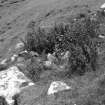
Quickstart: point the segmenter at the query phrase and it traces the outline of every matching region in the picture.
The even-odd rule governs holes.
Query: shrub
[[[52,54],[54,47],[53,49],[54,45],[53,38],[51,35],[49,38],[48,33],[44,32],[46,31],[44,30],[39,27],[40,28],[38,28],[35,30],[31,32],[28,32],[26,38],[26,46],[27,50],[31,51],[35,51],[39,53],[40,54],[42,54],[44,51],[46,53],[51,52]]]
[[[71,74],[76,72],[81,75],[85,73],[88,70],[96,70],[97,58],[96,44],[94,40],[96,37],[97,39],[97,35],[96,31],[95,31],[98,25],[97,26],[97,21],[96,23],[92,21],[91,21],[89,17],[84,17],[86,18],[75,21],[74,22],[67,25],[60,24],[60,25],[54,27],[53,32],[54,37],[55,35],[55,50],[54,50],[56,53],[58,58],[62,58],[61,57],[62,52],[64,52],[68,50],[71,53],[69,57],[69,64],[68,62],[69,66],[70,64],[68,74]]]
[[[84,74],[87,70],[96,70],[97,58],[96,44],[94,39],[98,38],[97,37],[97,33],[96,31],[98,27],[98,25],[97,21],[91,20],[89,16],[85,16],[87,17],[82,17],[82,19],[77,19],[77,21],[72,21],[71,23],[64,25],[63,23],[56,25],[48,32],[47,32],[43,29],[39,28],[37,29],[33,29],[32,27],[32,31],[28,33],[27,32],[26,39],[27,45],[27,49],[31,51],[31,50],[34,51],[38,52],[40,55],[43,51],[45,54],[50,53],[55,53],[55,55],[58,59],[60,62],[62,55],[62,53],[68,51],[70,52],[69,60],[68,65],[69,65],[68,70],[69,73],[67,74],[71,74],[76,72],[80,75]]]
[[[97,38],[97,35],[95,31],[97,27],[97,23],[96,26],[93,21],[92,23],[89,17],[87,19],[87,17],[82,20],[80,20],[76,22],[74,22],[70,28],[70,34],[69,32],[70,38],[70,44],[71,42],[69,49],[71,53],[70,59],[69,60],[70,64],[71,74],[75,72],[78,72],[79,75],[83,74],[88,70],[94,70],[94,71],[96,70],[97,58],[97,54],[96,47],[95,43],[94,38]]]
[[[41,62],[37,62],[35,58],[30,58],[33,59],[33,60],[28,61],[26,67],[26,73],[25,73],[28,78],[29,78],[34,82],[35,82],[39,81],[40,77],[40,74],[44,71],[44,67],[42,63]]]

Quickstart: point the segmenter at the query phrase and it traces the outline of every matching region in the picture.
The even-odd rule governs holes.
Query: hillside
[[[15,101],[14,105],[105,105],[105,86],[104,82],[105,78],[105,69],[104,71],[105,65],[105,47],[104,49],[105,43],[105,13],[100,7],[105,1],[103,0],[42,0],[44,1],[38,0],[0,0],[0,63],[1,61],[0,68],[0,72],[12,66],[17,66],[20,71],[24,73],[27,77],[35,83],[35,86],[30,86],[24,89],[18,94],[16,94],[13,98]],[[50,84],[54,81],[62,81],[72,88],[58,92],[51,95],[47,94]],[[5,99],[0,98],[0,105],[4,105],[8,103],[2,103],[2,100],[5,101]],[[17,44],[20,43],[20,45]]]
[[[92,1],[86,0],[78,0],[80,1],[74,0],[67,0],[63,1],[55,0],[42,0],[44,1],[36,0],[29,0],[31,1],[25,0],[18,0],[15,2],[12,0],[2,0],[0,4],[1,5],[0,10],[0,37],[0,56],[2,56],[3,58],[4,54],[6,58],[6,55],[9,56],[9,51],[8,51],[10,48],[13,49],[13,47],[16,43],[17,42],[19,37],[24,37],[27,31],[27,25],[31,20],[35,20],[36,22],[41,21],[47,20],[46,19],[46,14],[49,13],[53,15],[49,17],[48,17],[50,22],[51,22],[50,19],[53,20],[54,20],[54,17],[61,15],[59,12],[61,10],[66,9],[63,11],[70,11],[69,15],[70,14],[75,14],[77,12],[81,11],[82,8],[84,12],[85,10],[84,8],[88,9],[84,6],[89,6],[87,7],[91,9],[89,10],[94,10],[99,8],[102,3],[103,5],[104,0],[97,1],[97,0]],[[77,4],[77,9],[75,9],[75,8]],[[53,12],[54,10],[54,13],[50,13]]]

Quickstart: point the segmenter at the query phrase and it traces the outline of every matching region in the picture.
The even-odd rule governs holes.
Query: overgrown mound
[[[78,17],[71,21],[67,24],[62,23],[58,24],[55,24],[55,26],[47,31],[41,28],[35,28],[35,23],[32,21],[29,25],[29,27],[31,31],[28,32],[25,39],[25,46],[28,51],[34,51],[41,55],[43,54],[47,56],[48,53],[53,54],[57,59],[59,63],[58,63],[59,65],[61,61],[62,63],[62,57],[68,50],[69,52],[68,61],[65,69],[67,69],[67,74],[71,75],[72,74],[76,73],[77,74],[82,75],[87,71],[95,71],[97,67],[97,55],[98,57],[97,51],[96,40],[98,37],[97,30],[99,26],[99,22],[91,18],[91,16],[85,15],[82,17],[78,18]]]

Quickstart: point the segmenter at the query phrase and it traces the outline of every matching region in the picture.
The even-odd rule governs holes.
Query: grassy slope
[[[75,12],[79,12],[81,10],[75,11],[75,9],[71,7],[73,7],[73,5],[77,5],[79,6],[88,4],[91,9],[93,10],[99,8],[100,6],[104,1],[104,0],[59,0],[42,0],[44,1],[38,0],[31,0],[29,1],[25,1],[19,4],[11,4],[11,6],[10,7],[6,7],[6,5],[10,5],[10,4],[6,4],[2,7],[0,7],[0,16],[2,16],[2,18],[0,20],[0,31],[3,33],[0,33],[0,56],[2,57],[6,57],[10,56],[11,53],[12,55],[12,50],[9,55],[8,52],[8,48],[11,48],[13,51],[13,45],[14,47],[19,36],[20,37],[24,37],[27,31],[26,29],[27,24],[32,20],[38,21],[42,20],[43,23],[45,21],[44,25],[45,24],[49,25],[48,24],[48,22],[53,21],[55,21],[56,17],[52,15],[51,16],[46,22],[45,14],[46,14],[52,10],[55,10],[64,8],[69,7],[71,8],[70,11],[71,14],[75,14]],[[48,81],[49,78],[45,78],[44,82],[42,79],[39,84],[43,86],[40,89],[39,87],[35,90],[30,92],[30,89],[28,89],[26,93],[25,90],[22,94],[22,95],[27,94],[23,100],[22,99],[23,104],[25,102],[30,104],[31,105],[36,105],[39,103],[42,105],[67,105],[75,105],[73,104],[82,105],[105,105],[104,85],[104,65],[100,68],[99,72],[93,73],[89,73],[82,77],[75,77],[72,79],[68,79],[64,81],[73,87],[72,91],[62,92],[55,95],[57,96],[53,97],[47,97],[46,94],[47,89],[50,84],[48,83],[52,82],[50,80]],[[43,90],[42,94],[39,98],[39,95],[42,93],[38,93],[37,92],[38,89],[38,91]],[[28,98],[29,100],[27,101],[26,102],[27,98],[28,95],[32,96]],[[43,82],[48,84],[45,87],[43,83]],[[33,94],[37,94],[37,99],[35,95],[35,98]],[[7,24],[8,22],[9,24],[9,25]],[[59,18],[59,13],[58,16]],[[7,28],[10,27],[9,29]],[[42,81],[42,85],[41,83]],[[33,99],[34,97],[34,101]]]
[[[9,2],[8,1],[6,5],[6,1],[2,7],[0,7],[0,17],[1,15],[0,24],[0,56],[4,56],[5,55],[9,56],[9,54],[7,54],[9,48],[14,49],[11,47],[13,47],[16,42],[16,41],[18,38],[19,37],[23,37],[26,33],[26,27],[29,22],[33,19],[37,21],[42,20],[45,18],[45,14],[46,14],[52,10],[61,9],[66,7],[70,7],[71,9],[71,14],[74,13],[73,10],[73,5],[89,5],[89,8],[94,9],[98,8],[104,1],[105,0],[99,0],[101,1],[95,0],[77,0],[67,0],[63,1],[59,0],[43,0],[43,2],[39,0],[32,0],[28,1],[29,0],[25,1],[21,1],[17,3],[9,4]]]

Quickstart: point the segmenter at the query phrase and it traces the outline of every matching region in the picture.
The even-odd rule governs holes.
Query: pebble
[[[45,61],[45,66],[49,67],[53,64],[52,63],[51,61]]]
[[[19,44],[18,42],[15,48],[17,49],[22,48],[24,47],[24,43],[20,42]]]
[[[14,62],[18,56],[19,55],[14,54],[11,58],[11,61]]]
[[[99,38],[105,38],[105,36],[101,35],[99,35]]]
[[[5,59],[1,61],[0,64],[1,64],[5,65],[7,61],[7,59]]]
[[[101,9],[105,9],[105,3],[103,3],[100,7]]]
[[[71,89],[72,88],[65,83],[61,81],[53,81],[50,86],[48,90],[48,93],[46,94],[51,95],[60,91],[67,90]]]

